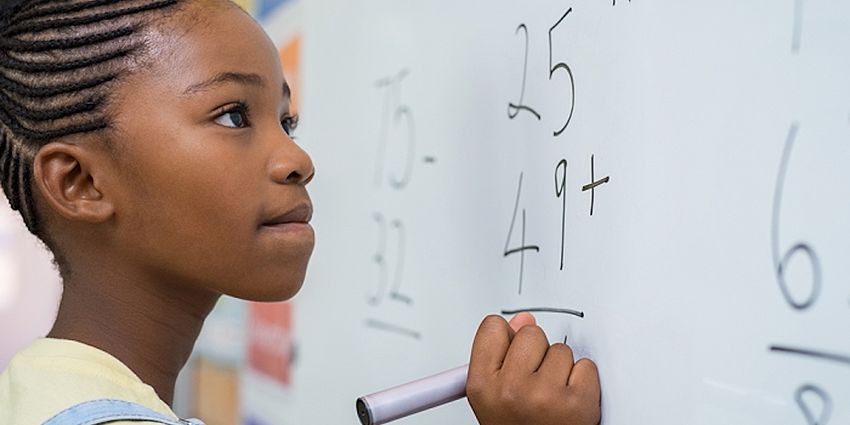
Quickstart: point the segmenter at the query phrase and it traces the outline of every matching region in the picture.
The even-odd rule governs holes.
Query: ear
[[[114,214],[114,204],[100,191],[98,186],[101,170],[96,168],[98,155],[82,146],[54,141],[42,147],[38,152],[34,160],[33,176],[35,185],[45,201],[56,213],[69,220],[99,223],[109,220]]]

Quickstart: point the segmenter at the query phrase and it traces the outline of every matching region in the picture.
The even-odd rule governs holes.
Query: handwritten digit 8
[[[783,189],[791,152],[799,127],[795,122],[790,128],[783,152],[774,195],[772,227],[772,247],[775,270],[780,288],[787,303],[797,310],[804,310],[810,308],[816,301],[819,295],[821,286],[821,268],[819,259],[814,249],[804,242],[798,242],[784,254],[780,256],[779,241],[779,218],[782,202]],[[808,258],[812,271],[811,289],[806,297],[800,300],[796,299],[789,289],[785,274],[787,266],[796,255],[802,253]]]

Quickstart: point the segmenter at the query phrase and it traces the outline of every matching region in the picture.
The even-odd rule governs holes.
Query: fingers
[[[572,349],[568,345],[561,343],[555,343],[550,346],[537,372],[542,378],[556,385],[561,385],[566,387],[574,366],[574,357]]]
[[[502,368],[503,373],[510,377],[528,376],[537,371],[544,358],[549,347],[549,343],[543,330],[535,325],[522,327],[516,334],[511,342],[506,354]]]
[[[512,339],[514,333],[508,324],[502,317],[495,315],[490,315],[483,320],[479,327],[474,340],[472,349],[469,373],[471,376],[488,375],[496,372],[501,368]]]
[[[581,358],[573,367],[568,380],[568,388],[581,399],[590,404],[599,405],[601,397],[601,392],[598,371],[596,364],[592,361],[586,358]]]
[[[516,423],[598,425],[601,417],[600,386],[596,365],[586,358],[574,363],[574,354],[568,345],[560,343],[550,344],[543,330],[535,324],[533,316],[520,313],[509,323],[499,316],[488,316],[481,324],[475,337],[466,388],[468,401],[480,423],[494,425]]]
[[[525,326],[532,325],[536,325],[536,320],[534,316],[530,313],[526,312],[520,312],[511,319],[509,323],[511,327],[515,332]]]

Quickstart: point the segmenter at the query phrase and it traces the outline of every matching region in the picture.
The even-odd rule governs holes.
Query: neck
[[[85,273],[86,281],[79,281],[73,277],[65,280],[63,293],[56,322],[47,337],[75,340],[100,349],[114,356],[131,369],[144,382],[153,387],[160,399],[171,405],[177,376],[189,358],[204,321],[218,299],[218,294],[188,288],[178,283],[146,281],[142,279],[132,279],[114,274],[104,274],[102,269],[97,273]],[[98,276],[94,281],[87,277]]]

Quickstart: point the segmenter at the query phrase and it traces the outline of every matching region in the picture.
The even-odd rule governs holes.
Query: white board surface
[[[585,316],[543,313],[537,317],[553,342],[567,338],[577,352],[598,362],[603,386],[603,424],[850,424],[850,57],[850,1],[774,1],[470,1],[326,0],[305,2],[300,138],[319,170],[311,189],[316,208],[317,246],[305,287],[296,299],[297,360],[292,388],[280,404],[268,403],[267,415],[281,418],[280,423],[357,424],[353,403],[356,397],[468,362],[472,336],[483,315],[504,310],[541,307],[578,310]],[[402,424],[476,423],[464,401],[398,422]]]

